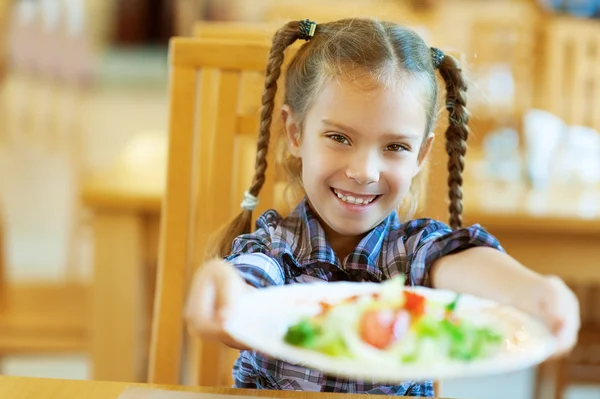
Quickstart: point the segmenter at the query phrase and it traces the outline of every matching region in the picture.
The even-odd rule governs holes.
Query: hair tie
[[[299,21],[299,39],[308,41],[314,36],[317,24],[313,21],[308,20],[310,19],[307,19]]]
[[[255,209],[258,203],[259,202],[257,197],[253,195],[248,191],[245,191],[243,200],[241,203],[241,208],[245,210],[252,211]]]
[[[432,47],[431,48],[430,47],[433,65],[435,69],[439,68],[445,56],[444,52],[438,48]]]

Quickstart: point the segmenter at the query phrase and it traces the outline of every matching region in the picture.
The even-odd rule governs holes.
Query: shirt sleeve
[[[283,269],[279,262],[271,254],[270,249],[270,238],[264,229],[260,229],[251,234],[242,235],[236,238],[232,245],[232,253],[225,259],[235,266],[247,283],[257,288],[262,288],[275,285],[283,285],[285,282],[285,277]]]
[[[444,256],[474,247],[488,247],[497,249],[504,252],[498,240],[478,224],[454,230],[442,222],[420,219],[407,226],[407,237],[405,244],[411,285],[420,285],[431,287],[430,270],[432,263]]]

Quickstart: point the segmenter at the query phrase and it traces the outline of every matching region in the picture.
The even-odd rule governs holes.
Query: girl
[[[416,33],[394,24],[365,19],[350,19],[316,25],[308,20],[288,23],[275,34],[267,68],[255,176],[242,204],[243,212],[226,228],[220,249],[223,260],[213,260],[200,268],[192,284],[186,316],[192,332],[207,338],[217,338],[228,345],[242,350],[233,370],[236,387],[434,396],[431,381],[408,381],[397,386],[338,378],[271,358],[242,347],[223,332],[222,321],[230,303],[243,300],[249,289],[314,281],[382,281],[403,273],[411,285],[422,285],[471,294],[512,305],[542,318],[556,334],[563,352],[574,346],[579,325],[578,303],[573,294],[559,278],[537,275],[504,253],[498,241],[477,225],[461,229],[462,176],[467,136],[466,86],[456,59],[426,45]],[[281,113],[289,152],[284,162],[292,183],[303,191],[305,197],[288,217],[283,218],[273,209],[259,216],[256,231],[250,234],[250,221],[264,178],[274,100],[285,49],[299,39],[307,40],[289,65],[285,78],[285,97]],[[450,226],[428,219],[400,221],[397,208],[415,198],[419,172],[431,148],[437,109],[436,69],[445,81],[449,126],[445,134],[449,163]]]

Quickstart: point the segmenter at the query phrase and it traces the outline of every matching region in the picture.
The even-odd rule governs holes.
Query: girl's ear
[[[417,159],[418,167],[416,171],[415,175],[421,170],[433,146],[434,138],[435,136],[433,132],[430,132],[425,139],[422,145]]]
[[[300,127],[296,120],[293,112],[290,106],[286,104],[282,105],[282,119],[288,145],[288,149],[291,155],[295,157],[300,157],[300,141],[301,137],[300,132]]]

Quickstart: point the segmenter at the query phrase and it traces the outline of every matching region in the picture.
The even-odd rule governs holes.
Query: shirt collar
[[[305,197],[290,215],[284,221],[281,232],[290,232],[281,238],[287,242],[287,246],[299,267],[304,268],[317,263],[326,263],[343,269],[364,270],[379,277],[381,273],[378,263],[383,247],[387,240],[390,229],[396,228],[400,225],[397,213],[394,211],[364,237],[353,251],[347,256],[342,265],[325,237],[325,232]]]

